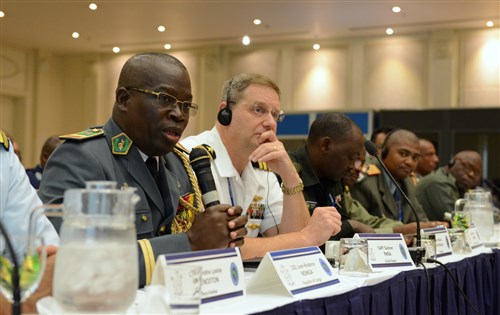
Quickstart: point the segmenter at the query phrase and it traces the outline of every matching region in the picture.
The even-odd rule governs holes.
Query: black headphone
[[[232,78],[228,85],[226,99],[226,106],[219,111],[217,117],[218,122],[222,125],[227,126],[231,123],[232,117],[232,112],[230,106],[230,94],[232,82]]]
[[[385,159],[387,156],[389,152],[389,147],[388,149],[387,144],[388,140],[394,132],[400,130],[396,128],[394,129],[388,133],[387,132],[386,138],[385,138],[382,146],[381,155],[381,159]]]
[[[450,168],[455,164],[455,159],[453,157],[448,161],[447,165],[449,169]]]

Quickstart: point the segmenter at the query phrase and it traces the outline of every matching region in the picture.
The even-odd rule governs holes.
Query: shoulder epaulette
[[[377,175],[381,174],[381,172],[379,168],[376,165],[372,164],[365,164],[363,168],[362,172],[369,176]]]
[[[9,140],[7,136],[6,135],[3,130],[0,130],[0,143],[3,148],[8,151],[9,149]]]
[[[103,135],[104,135],[104,130],[101,128],[96,127],[94,128],[90,128],[76,133],[59,136],[59,139],[66,140],[74,140],[81,141],[97,137]]]
[[[265,162],[251,162],[253,167],[259,169],[266,171],[271,171]]]

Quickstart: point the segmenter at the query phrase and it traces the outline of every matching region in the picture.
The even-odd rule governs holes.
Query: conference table
[[[257,294],[249,294],[239,299],[209,303],[201,305],[201,313],[206,314],[350,314],[476,314],[474,310],[468,306],[444,268],[433,264],[426,263],[428,278],[422,267],[406,271],[387,271],[370,274],[365,277],[351,277],[339,275],[340,283],[335,285],[292,297],[264,292]],[[500,314],[500,249],[490,248],[480,248],[468,255],[454,255],[440,258],[456,279],[480,314]],[[432,307],[432,312],[428,312],[428,306]],[[428,283],[430,289],[428,298]],[[246,276],[251,277],[252,272]]]
[[[388,270],[368,274],[363,277],[338,275],[339,283],[293,296],[282,293],[278,294],[275,290],[269,289],[256,293],[248,293],[244,296],[231,299],[202,304],[200,308],[200,314],[373,314],[485,314],[500,315],[500,235],[498,241],[488,247],[475,248],[472,253],[464,255],[455,254],[439,258],[456,280],[476,310],[470,307],[444,267],[431,263],[425,263],[426,268],[418,267],[406,271]],[[141,314],[139,305],[147,301],[151,304],[149,310],[156,309],[144,290],[139,290],[134,304],[126,314]],[[245,279],[247,283],[255,275],[255,270],[245,270]],[[42,314],[53,314],[55,309],[47,308],[44,312],[39,306],[38,311]],[[496,236],[500,232],[497,224]],[[338,269],[333,270],[338,274]]]

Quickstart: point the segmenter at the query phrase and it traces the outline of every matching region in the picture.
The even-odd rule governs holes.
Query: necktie
[[[159,187],[159,173],[158,166],[156,158],[152,157],[149,157],[146,161],[145,163],[147,167],[154,179],[158,187]]]
[[[402,222],[402,208],[401,199],[401,195],[398,189],[397,188],[394,194],[394,197],[396,201],[398,209],[399,217],[399,221]]]

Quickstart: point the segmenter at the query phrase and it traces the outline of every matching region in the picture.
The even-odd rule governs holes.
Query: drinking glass
[[[366,239],[358,238],[341,238],[339,246],[339,274],[345,275],[358,276],[367,276],[370,271],[368,263],[368,244]]]
[[[0,240],[1,255],[0,258],[0,281],[1,291],[4,297],[10,302],[14,302],[15,294],[15,266],[14,262],[17,262],[18,271],[20,302],[26,300],[32,293],[36,291],[41,280],[45,269],[47,257],[45,242],[42,236],[37,236],[36,230],[37,224],[42,216],[59,216],[62,211],[61,205],[44,205],[33,208],[29,214],[27,231],[23,233],[8,235],[8,239],[1,233]],[[3,233],[8,231],[2,231]]]

